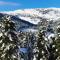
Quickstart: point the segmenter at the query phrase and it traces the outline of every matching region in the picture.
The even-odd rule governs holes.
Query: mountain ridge
[[[18,10],[5,12],[1,12],[1,13],[5,13],[11,15],[13,15],[17,17],[26,21],[28,21],[34,24],[38,24],[39,21],[40,23],[40,17],[43,18],[45,18],[49,20],[55,20],[60,19],[60,8],[36,8],[34,9],[23,9],[19,10],[21,9]]]
[[[28,29],[33,28],[33,29],[38,26],[37,26],[42,20],[44,24],[43,25],[45,24],[45,21],[53,21],[53,22],[60,21],[60,8],[35,8],[35,9],[21,9],[21,10],[19,9],[19,10],[15,10],[15,11],[8,11],[6,12],[5,10],[4,12],[1,12],[2,14],[7,14],[13,16],[18,19],[15,19],[16,21],[20,19],[20,22],[24,21],[23,23],[25,23],[25,24],[22,24],[18,22],[19,24],[18,26],[20,25],[26,28],[24,28],[25,30],[27,27]],[[26,21],[28,26],[26,26]],[[32,25],[34,25],[32,26]],[[34,28],[33,27],[34,26]],[[30,25],[30,26],[29,26]],[[36,26],[35,26],[36,25]],[[20,28],[19,28],[20,29]],[[32,30],[32,29],[31,30]]]

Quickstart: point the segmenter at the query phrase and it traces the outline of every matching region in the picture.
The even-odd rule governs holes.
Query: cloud
[[[6,5],[17,6],[21,5],[21,4],[13,2],[10,2],[0,1],[0,5]]]

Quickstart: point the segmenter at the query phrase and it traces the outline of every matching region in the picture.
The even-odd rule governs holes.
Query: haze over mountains
[[[30,29],[33,30],[34,29],[35,31],[35,28],[41,20],[44,21],[42,20],[51,21],[57,22],[55,21],[60,21],[60,8],[36,8],[34,9],[24,9],[12,11],[8,11],[0,12],[4,15],[5,14],[11,15],[13,20],[16,22],[19,22],[17,23],[18,29],[18,30],[23,29],[21,30],[25,29],[30,30]]]

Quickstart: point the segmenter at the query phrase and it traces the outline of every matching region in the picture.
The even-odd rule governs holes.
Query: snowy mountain
[[[55,20],[60,19],[60,8],[38,8],[34,9],[24,9],[12,11],[7,11],[9,12],[4,11],[4,13],[11,15],[17,16],[19,18],[30,22],[34,24],[38,24],[38,22],[39,22],[41,18],[45,18],[50,21],[51,20]]]
[[[20,21],[24,21],[24,23],[28,22],[28,26],[30,22],[30,26],[32,24],[32,25],[38,25],[39,22],[41,22],[41,19],[45,23],[45,21],[54,21],[55,23],[56,21],[60,21],[60,8],[35,8],[35,9],[21,9],[21,10],[15,10],[15,11],[4,11],[4,12],[0,12],[4,14],[8,14],[8,15],[11,15],[15,17],[14,19],[17,21],[18,20],[20,19]],[[25,25],[22,24],[24,28],[26,26],[27,28],[29,28],[29,29],[26,29],[29,30],[30,28],[32,30],[31,28],[34,27],[32,26],[32,27],[26,26],[26,24]],[[18,22],[21,25],[21,23]],[[16,20],[15,18],[17,18]],[[44,20],[46,20],[44,21]],[[25,29],[25,28],[24,29]]]

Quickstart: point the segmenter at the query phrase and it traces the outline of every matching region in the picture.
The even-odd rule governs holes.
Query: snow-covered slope
[[[9,12],[4,11],[3,13],[5,13],[11,15],[17,16],[17,17],[32,23],[34,24],[38,24],[39,21],[40,23],[41,18],[44,18],[48,20],[48,21],[53,20],[55,21],[60,20],[60,8],[38,8],[34,9],[24,9],[12,11],[7,11]]]

